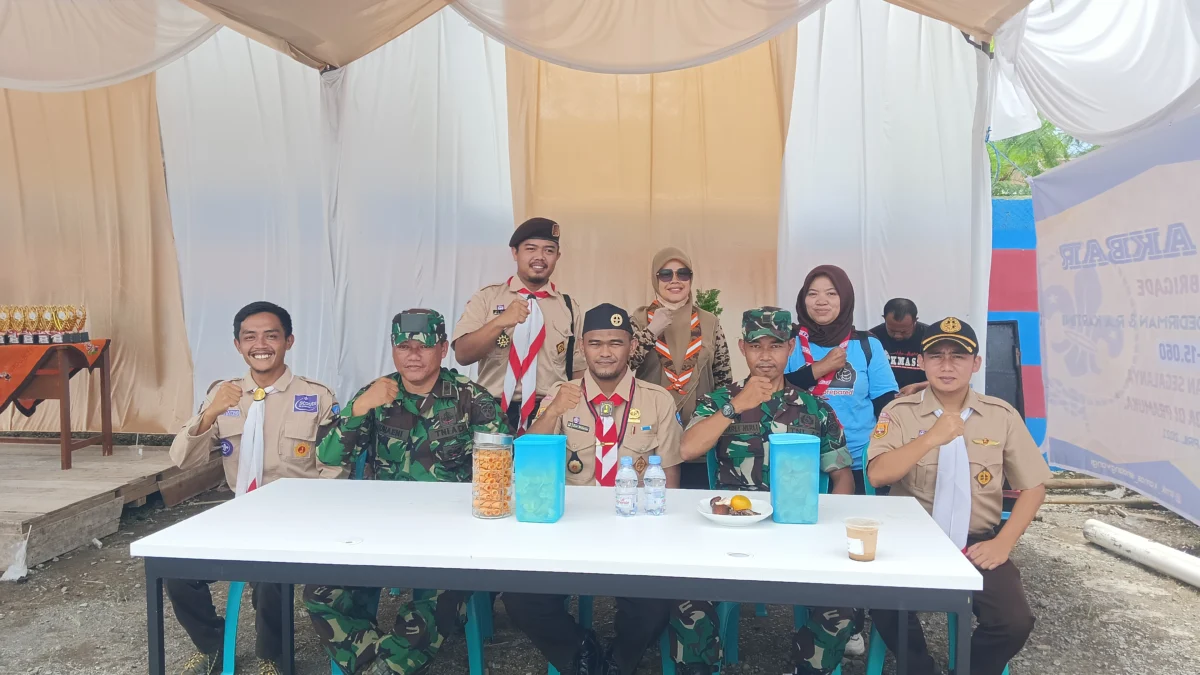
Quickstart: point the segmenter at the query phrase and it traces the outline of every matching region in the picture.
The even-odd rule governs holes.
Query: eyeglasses
[[[665,283],[671,281],[673,277],[681,281],[691,281],[693,277],[693,271],[687,268],[681,268],[676,270],[666,269],[659,270],[656,274],[658,280]]]

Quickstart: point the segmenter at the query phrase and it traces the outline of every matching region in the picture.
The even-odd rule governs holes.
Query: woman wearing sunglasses
[[[686,427],[693,414],[698,398],[732,382],[729,350],[717,317],[694,304],[692,267],[690,257],[679,249],[668,247],[658,252],[653,258],[652,277],[655,299],[650,305],[638,308],[632,315],[635,329],[635,339],[630,364],[637,378],[666,388],[674,396],[680,422]],[[708,481],[705,460],[683,465],[680,487],[708,489]]]

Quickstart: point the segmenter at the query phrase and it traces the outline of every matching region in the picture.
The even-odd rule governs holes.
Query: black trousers
[[[166,594],[172,603],[177,618],[197,649],[205,653],[213,653],[221,650],[224,634],[224,619],[217,615],[209,587],[212,582],[169,579],[165,581]],[[255,652],[257,658],[278,661],[282,652],[282,597],[280,584],[252,584],[252,603],[255,610],[256,640]]]
[[[1000,675],[1010,660],[1022,649],[1033,629],[1036,620],[1026,598],[1018,567],[1010,560],[993,570],[980,570],[983,580],[983,590],[974,594],[973,611],[978,620],[978,625],[971,637],[971,672],[975,675]],[[931,675],[936,672],[934,661],[929,655],[923,631],[915,612],[910,612],[908,632],[909,654],[909,674],[914,675]],[[871,610],[871,616],[889,650],[896,654],[898,644],[898,611]],[[974,544],[977,540],[968,540],[968,545]]]
[[[502,597],[507,614],[516,627],[526,634],[537,648],[560,673],[571,673],[586,632],[569,613],[566,606],[566,596],[558,595],[504,593]],[[617,609],[614,623],[615,635],[612,645],[612,654],[623,675],[633,675],[646,649],[658,639],[668,623],[671,604],[669,600],[616,598]]]

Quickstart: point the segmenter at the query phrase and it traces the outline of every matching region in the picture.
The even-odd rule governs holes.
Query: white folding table
[[[982,577],[913,498],[822,495],[817,525],[781,525],[768,520],[745,528],[721,527],[696,513],[697,500],[716,491],[669,490],[667,515],[618,517],[611,488],[568,486],[564,516],[555,524],[520,523],[513,518],[482,520],[471,516],[470,484],[282,479],[134,542],[129,552],[145,559],[150,674],[165,675],[162,590],[164,578],[283,583],[283,670],[294,672],[292,584],[315,584],[683,599],[901,610],[902,630],[909,611],[955,612],[962,638],[957,641],[958,673],[969,675],[972,593],[982,589]],[[847,557],[844,518],[861,515],[883,521],[876,560],[864,564]],[[899,659],[906,662],[907,642],[902,634]]]

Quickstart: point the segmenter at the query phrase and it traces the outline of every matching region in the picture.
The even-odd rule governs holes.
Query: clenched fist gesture
[[[925,435],[926,440],[936,447],[944,445],[963,435],[965,426],[964,421],[959,414],[944,413],[940,416],[932,427]]]
[[[657,338],[671,325],[673,317],[673,312],[665,308],[661,307],[655,310],[654,315],[648,325],[648,330]]]
[[[771,399],[776,390],[770,379],[760,376],[753,376],[747,382],[744,388],[732,399],[731,403],[738,414],[762,404]]]
[[[559,417],[579,404],[582,395],[580,385],[574,382],[568,382],[561,385],[556,394],[547,407],[545,413],[551,417]]]
[[[814,364],[813,369],[814,376],[819,379],[830,373],[836,373],[845,367],[847,355],[845,350],[839,346],[832,349],[821,359]]]
[[[530,311],[527,302],[523,297],[510,303],[505,309],[497,318],[499,325],[504,329],[512,328],[524,322],[529,315]]]
[[[375,381],[354,402],[351,413],[355,417],[363,415],[373,409],[390,403],[396,399],[399,389],[397,382],[390,377],[384,376]]]
[[[216,419],[230,409],[238,406],[243,392],[239,385],[231,381],[222,383],[214,394],[212,402],[202,414],[198,431],[202,434],[215,423]]]

